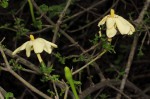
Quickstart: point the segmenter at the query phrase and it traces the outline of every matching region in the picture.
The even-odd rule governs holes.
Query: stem
[[[43,60],[42,59],[40,54],[38,54],[40,53],[36,54],[40,64],[42,74],[43,73],[45,73],[46,66]]]
[[[65,72],[65,76],[70,85],[71,88],[75,97],[75,99],[79,99],[76,89],[74,83],[72,76],[71,70],[67,67],[66,66],[64,70]]]
[[[40,53],[36,54],[38,59],[41,64],[43,61],[40,54],[38,54]]]
[[[67,95],[69,90],[69,88],[66,84],[66,89],[64,97],[64,99],[67,99]]]
[[[103,52],[99,54],[99,55],[89,62],[74,72],[71,74],[73,75],[79,72],[91,64],[98,59],[104,54],[108,51],[104,50],[103,51]]]
[[[56,99],[59,99],[59,97],[57,89],[55,84],[54,81],[52,81],[54,90],[56,94]]]
[[[4,98],[1,92],[0,93],[0,99],[4,99]]]
[[[66,13],[68,8],[70,5],[72,0],[68,0],[66,5],[62,12],[61,13],[58,20],[57,21],[56,26],[54,30],[54,34],[52,42],[55,43],[56,41],[59,29],[62,22],[62,20]]]
[[[31,0],[28,0],[29,5],[30,9],[30,11],[33,23],[35,23],[36,20],[34,14],[33,6],[31,2]]]

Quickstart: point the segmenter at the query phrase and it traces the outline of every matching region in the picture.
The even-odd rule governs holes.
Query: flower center
[[[115,13],[114,9],[111,9],[110,13],[111,17],[114,17]]]
[[[34,36],[32,35],[30,35],[30,40],[34,41],[32,40],[34,40]]]

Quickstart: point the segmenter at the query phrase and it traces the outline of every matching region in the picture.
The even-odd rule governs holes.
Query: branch
[[[117,91],[128,99],[132,99],[125,94],[119,90],[118,90],[113,86],[117,86],[120,85],[121,81],[120,80],[112,79],[110,80],[106,80],[102,82],[100,82],[94,85],[89,87],[83,91],[81,91],[83,92],[79,95],[80,99],[85,99],[85,97],[96,91],[101,89],[105,87],[108,87],[113,89]],[[128,82],[124,85],[127,87],[128,87],[129,91],[131,89],[132,91],[133,89],[135,93],[136,92],[139,96],[142,96],[142,99],[150,99],[150,96],[146,95],[144,92],[131,82],[130,81],[126,81]]]
[[[53,99],[42,92],[37,89],[25,80],[10,68],[12,67],[10,66],[5,54],[0,44],[0,50],[3,57],[4,61],[6,65],[6,67],[9,73],[10,73],[20,81],[31,90],[42,97],[46,99]]]
[[[63,21],[64,22],[65,22],[74,18],[75,17],[76,17],[92,9],[97,6],[99,6],[99,5],[104,3],[104,2],[108,0],[102,0],[98,2],[89,7],[84,9],[84,10],[77,13],[68,18]]]
[[[64,30],[60,29],[59,28],[59,32],[65,36],[72,44],[75,44],[77,48],[78,48],[83,52],[85,52],[84,48],[77,43],[72,37],[67,34]],[[41,13],[48,23],[55,27],[55,23],[48,17],[45,15],[43,15],[43,13],[34,0],[32,0],[32,2],[33,4],[36,9],[37,10]],[[103,75],[99,66],[95,61],[94,63],[96,64],[94,66],[97,72],[100,74],[100,78],[103,79],[104,79],[104,75]],[[106,0],[102,0],[104,1],[101,1],[101,3],[105,1]],[[87,52],[87,56],[91,56],[88,54]],[[92,63],[91,65],[93,65]]]
[[[63,17],[64,17],[67,10],[71,3],[71,0],[68,0],[68,1],[64,9],[61,13],[58,20],[57,21],[54,32],[54,34],[52,42],[55,43],[56,41],[59,29],[59,27],[62,22]]]
[[[10,56],[11,58],[15,58],[16,60],[24,65],[34,71],[38,73],[38,74],[42,74],[41,73],[40,69],[29,61],[17,55],[12,55],[12,51],[6,48],[4,49],[3,49],[6,55]]]
[[[123,75],[123,79],[122,79],[120,87],[120,91],[122,91],[123,92],[126,82],[127,79],[130,71],[131,66],[135,52],[135,51],[137,44],[139,36],[137,32],[134,37],[134,38],[130,52],[126,66],[125,70],[125,74]],[[135,21],[137,25],[136,26],[137,28],[139,24],[142,23],[143,18],[145,13],[147,10],[149,6],[150,0],[147,0],[145,3],[145,4],[139,16]],[[116,97],[116,99],[121,99],[121,95],[119,92]]]

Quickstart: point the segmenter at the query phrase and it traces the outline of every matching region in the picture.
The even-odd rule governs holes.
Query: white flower
[[[42,38],[40,38],[34,39],[33,35],[30,35],[31,40],[26,42],[15,50],[12,54],[12,55],[16,55],[14,54],[18,53],[23,50],[26,50],[26,56],[29,57],[30,57],[30,54],[33,49],[36,54],[44,52],[43,51],[43,50],[50,54],[52,52],[52,48],[57,48],[57,45]]]
[[[111,9],[111,14],[104,17],[98,24],[99,27],[104,24],[105,24],[106,21],[106,26],[107,30],[106,31],[106,36],[107,34],[108,38],[111,38],[115,36],[117,32],[116,27],[122,35],[128,34],[126,35],[132,35],[135,30],[134,26],[127,21],[127,20],[122,17],[118,15],[116,15],[115,16],[114,11],[115,10]]]

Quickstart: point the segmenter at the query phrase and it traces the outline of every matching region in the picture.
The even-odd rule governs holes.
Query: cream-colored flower
[[[132,35],[135,30],[134,26],[127,21],[127,20],[120,16],[115,14],[113,9],[111,9],[110,14],[110,15],[105,16],[98,24],[99,28],[101,25],[104,25],[106,21],[106,26],[107,30],[106,31],[106,36],[107,34],[108,38],[111,38],[115,36],[117,32],[116,27],[122,35],[128,34],[126,35]]]
[[[26,50],[26,56],[29,57],[30,57],[30,54],[33,49],[36,54],[44,52],[43,51],[43,50],[50,54],[52,52],[52,48],[57,48],[57,45],[42,38],[40,38],[34,39],[33,35],[30,35],[31,40],[26,42],[15,50],[12,54],[13,55],[17,54],[18,53],[23,50]]]

